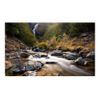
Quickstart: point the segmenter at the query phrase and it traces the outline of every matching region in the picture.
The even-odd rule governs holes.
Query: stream
[[[42,58],[36,58],[36,57],[34,57],[31,55],[31,56],[30,55],[28,59],[29,61],[39,61],[43,63],[49,62],[50,63],[51,62],[51,63],[54,62],[54,63],[57,63],[62,69],[65,70],[66,72],[71,73],[72,75],[75,75],[75,76],[89,76],[91,74],[83,70],[83,69],[79,68],[76,65],[71,64],[71,61],[63,58],[57,57],[56,56],[52,56],[50,54],[48,54],[48,58],[42,57]],[[49,64],[50,65],[50,64]],[[52,65],[51,66],[52,66]],[[50,67],[50,66],[49,66]],[[52,68],[53,68],[53,67]]]

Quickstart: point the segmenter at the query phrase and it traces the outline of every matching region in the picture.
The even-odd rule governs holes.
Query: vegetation
[[[42,34],[37,36],[37,34],[35,37],[32,31],[32,27],[31,29],[28,23],[7,23],[5,24],[6,28],[6,34],[9,36],[13,36],[18,38],[23,41],[23,42],[29,46],[33,46],[33,45],[37,46],[41,48],[50,49],[48,50],[57,49],[61,49],[67,51],[65,50],[70,50],[72,51],[76,49],[84,49],[90,50],[94,49],[95,44],[94,41],[95,24],[93,23],[44,23],[45,29],[42,29],[43,36]],[[84,33],[88,34],[87,35],[87,37],[82,37],[80,36]],[[84,47],[85,45],[85,48]]]
[[[29,26],[29,24],[25,23],[6,23],[5,25],[6,29],[5,27],[6,31],[6,34],[9,36],[13,36],[18,38],[24,42],[26,44],[30,46],[34,46],[32,45],[34,44],[36,40]]]
[[[37,46],[40,48],[47,49],[48,47],[48,43],[46,42],[39,42],[41,43],[37,43]]]

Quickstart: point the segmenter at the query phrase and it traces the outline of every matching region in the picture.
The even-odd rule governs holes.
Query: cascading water
[[[35,36],[36,32],[37,28],[38,28],[39,24],[35,24],[34,28],[32,30]]]

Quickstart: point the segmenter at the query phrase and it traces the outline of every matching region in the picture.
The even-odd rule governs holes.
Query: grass
[[[88,52],[94,50],[95,46],[94,40],[88,40],[88,38],[85,38],[89,41],[87,43],[84,38],[77,38],[79,37],[75,38],[77,37],[71,38],[67,35],[65,35],[65,37],[64,35],[62,39],[59,40],[61,41],[58,41],[56,36],[54,36],[49,40],[44,41],[39,43],[38,44],[39,47],[47,48],[51,50],[54,49],[61,49],[65,51],[73,51],[78,49],[84,51],[84,52]]]

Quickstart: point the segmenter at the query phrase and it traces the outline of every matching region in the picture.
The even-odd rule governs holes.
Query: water
[[[54,62],[60,65],[61,68],[67,72],[68,72],[74,75],[84,76],[88,76],[91,74],[87,72],[82,69],[81,69],[74,65],[72,65],[70,60],[67,60],[63,58],[59,58],[55,56],[51,56],[49,53],[48,56],[50,58],[37,58],[30,56],[28,59],[32,61],[39,61],[43,63],[50,62]]]

